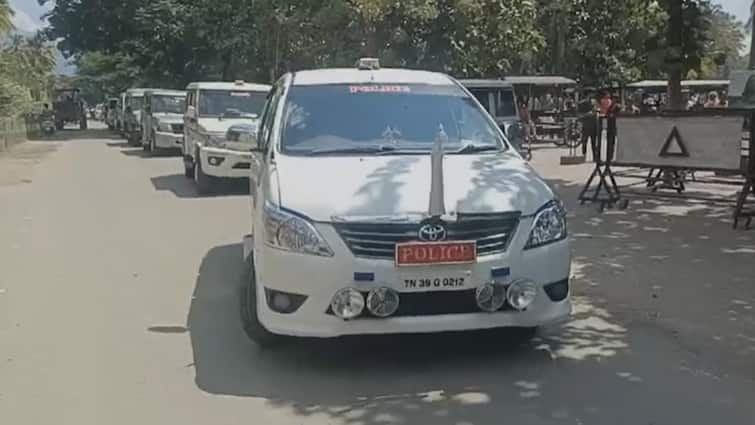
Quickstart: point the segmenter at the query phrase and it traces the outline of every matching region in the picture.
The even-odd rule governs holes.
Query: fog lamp
[[[525,309],[532,304],[537,294],[537,287],[535,283],[529,280],[517,280],[510,285],[507,290],[506,297],[510,305],[515,309],[521,311]]]
[[[351,319],[360,315],[364,309],[365,303],[364,298],[360,292],[352,288],[345,288],[337,291],[331,302],[331,309],[336,316],[343,319]]]
[[[208,159],[209,164],[213,166],[219,166],[224,160],[225,159],[221,157],[211,156]]]
[[[499,310],[504,304],[506,300],[506,288],[501,284],[494,282],[489,282],[477,288],[476,293],[476,301],[479,308],[484,311],[489,312],[494,312]]]
[[[367,297],[367,307],[371,314],[378,317],[387,317],[393,314],[398,310],[399,304],[399,294],[391,288],[384,287],[371,290]]]

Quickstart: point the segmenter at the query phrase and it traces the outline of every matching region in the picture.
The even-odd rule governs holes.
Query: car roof
[[[186,91],[179,90],[161,89],[152,89],[154,90],[149,90],[145,91],[145,93],[149,93],[151,95],[156,95],[177,96],[184,96],[186,95]]]
[[[144,88],[131,88],[126,90],[126,95],[137,96],[143,96],[145,91],[154,90],[156,89]]]
[[[495,79],[464,79],[458,81],[467,88],[484,88],[488,87],[503,88],[511,88],[513,87],[511,83],[503,80]]]
[[[362,70],[355,68],[328,68],[324,69],[299,71],[294,73],[292,85],[297,86],[339,84],[422,84],[452,86],[455,82],[448,76],[441,73],[427,71],[387,68],[372,70]]]
[[[205,90],[228,90],[251,91],[267,92],[271,89],[270,85],[265,84],[242,82],[233,82],[218,81],[214,82],[193,82],[187,85],[186,90],[204,89]]]

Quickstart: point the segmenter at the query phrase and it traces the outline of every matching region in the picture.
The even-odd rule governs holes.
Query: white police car
[[[353,69],[326,69],[288,73],[279,80],[269,95],[258,130],[241,135],[253,149],[251,170],[252,234],[244,238],[244,254],[248,264],[241,299],[243,325],[248,335],[262,345],[277,341],[280,335],[320,337],[361,334],[418,333],[511,327],[531,329],[567,318],[571,311],[569,283],[570,253],[564,210],[553,192],[509,144],[499,127],[465,88],[446,74],[398,69],[380,69],[375,59],[364,59]]]

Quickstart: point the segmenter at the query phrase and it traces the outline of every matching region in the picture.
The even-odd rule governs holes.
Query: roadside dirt
[[[32,183],[36,166],[46,157],[58,148],[58,144],[53,142],[26,142],[12,146],[9,150],[0,152],[0,187]]]

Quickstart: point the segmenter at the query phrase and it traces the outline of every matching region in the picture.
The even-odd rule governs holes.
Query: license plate
[[[459,290],[463,289],[471,284],[471,274],[468,273],[463,275],[449,275],[441,277],[427,276],[403,276],[400,283],[403,292],[441,291]]]
[[[443,242],[410,242],[397,244],[395,254],[395,262],[397,266],[413,266],[447,264],[461,264],[474,263],[476,260],[476,241],[445,241]]]

